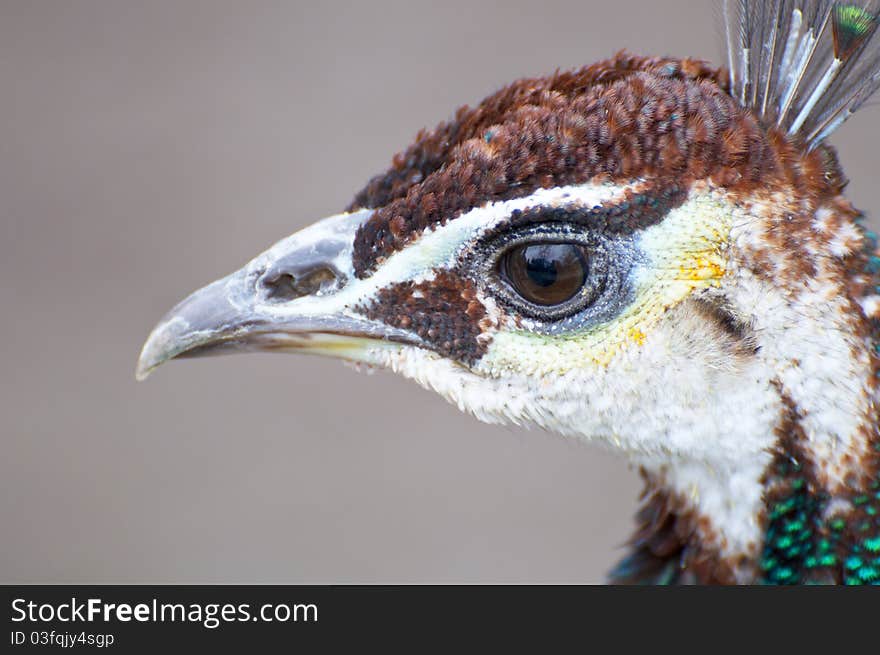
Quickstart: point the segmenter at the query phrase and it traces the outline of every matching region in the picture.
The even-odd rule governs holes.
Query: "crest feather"
[[[740,104],[752,110],[765,124],[777,126],[791,136],[800,138],[810,150],[817,145],[859,109],[880,86],[880,39],[877,28],[880,23],[880,0],[867,0],[860,2],[837,2],[826,0],[724,0],[724,15],[732,94]]]

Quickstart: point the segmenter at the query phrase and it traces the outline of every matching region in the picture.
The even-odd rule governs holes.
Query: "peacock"
[[[136,368],[139,379],[169,359],[247,351],[295,352],[325,355],[396,372],[437,393],[481,421],[536,427],[574,439],[603,443],[623,453],[644,478],[645,490],[627,555],[610,573],[610,582],[654,584],[880,584],[880,435],[878,431],[878,376],[880,372],[880,259],[876,238],[844,193],[847,181],[828,138],[880,88],[880,4],[813,0],[725,1],[726,68],[693,59],[640,56],[624,52],[582,69],[516,81],[415,138],[343,211],[281,240],[239,270],[198,290],[175,307],[148,336]]]

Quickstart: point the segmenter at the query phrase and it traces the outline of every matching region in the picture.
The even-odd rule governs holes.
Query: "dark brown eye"
[[[569,243],[534,243],[516,246],[505,253],[500,262],[500,272],[503,279],[525,300],[536,305],[547,306],[558,305],[572,298],[584,285],[588,270],[587,257],[582,246]]]

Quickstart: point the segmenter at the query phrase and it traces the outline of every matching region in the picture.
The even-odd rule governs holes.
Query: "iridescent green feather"
[[[835,57],[840,60],[846,60],[870,37],[877,25],[875,16],[859,6],[839,4],[834,7],[832,18]]]

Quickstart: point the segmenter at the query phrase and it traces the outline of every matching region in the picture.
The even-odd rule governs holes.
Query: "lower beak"
[[[346,256],[357,228],[366,216],[340,215],[320,222],[278,243],[240,270],[193,293],[171,310],[153,330],[143,347],[136,367],[136,378],[143,381],[155,367],[171,359],[224,354],[235,352],[292,350],[358,360],[367,348],[417,342],[412,334],[357,315],[338,302],[322,302],[322,297],[329,300],[353,279],[346,269]],[[284,280],[284,294],[277,298],[278,280]],[[320,284],[313,283],[315,271],[320,271]]]

